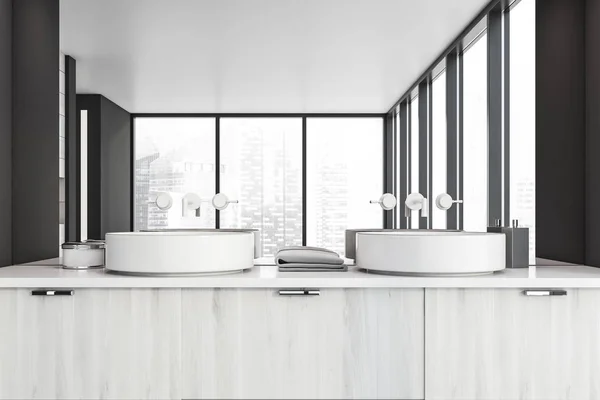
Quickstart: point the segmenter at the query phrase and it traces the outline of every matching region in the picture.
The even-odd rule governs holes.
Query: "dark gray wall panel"
[[[11,198],[12,194],[11,188],[12,184],[12,160],[11,156],[12,140],[12,0],[0,0],[0,266],[12,265],[12,202]]]
[[[80,144],[77,127],[77,108],[76,85],[76,62],[71,56],[65,56],[65,126],[66,148],[66,170],[67,170],[65,191],[66,193],[66,229],[65,233],[67,241],[75,241],[80,240],[80,195],[79,191],[80,183]]]
[[[600,23],[600,0],[587,0],[586,5],[586,76],[587,82],[586,99],[587,107],[586,118],[587,122],[586,131],[586,164],[586,253],[585,264],[600,267],[600,135]]]
[[[502,164],[503,160],[502,153],[503,128],[502,121],[503,114],[502,95],[502,26],[502,7],[499,5],[490,12],[488,19],[488,32],[487,36],[488,44],[488,226],[493,226],[496,219],[503,220],[502,199],[503,184],[502,175]]]
[[[132,189],[131,174],[132,163],[131,158],[131,117],[129,113],[108,99],[102,96],[101,105],[101,185],[102,189],[101,204],[101,237],[104,237],[105,233],[110,232],[131,231],[131,193]]]
[[[59,252],[59,206],[59,154],[58,150],[59,102],[59,0],[19,0],[13,2],[13,184],[13,263],[21,263],[56,257]]]
[[[132,169],[131,117],[129,113],[102,95],[91,94],[89,95],[77,95],[77,104],[78,116],[81,110],[88,110],[88,208],[88,230],[87,237],[91,239],[103,239],[106,232],[131,231],[131,210],[132,188],[131,175]]]
[[[77,113],[77,128],[78,136],[81,136],[81,121],[80,116],[82,110],[88,110],[87,139],[88,148],[87,155],[87,184],[88,188],[87,193],[87,212],[88,216],[87,220],[87,238],[92,239],[101,239],[101,217],[100,213],[101,207],[101,174],[100,170],[101,160],[101,95],[77,95],[76,101]]]
[[[536,13],[536,225],[537,257],[553,259],[583,264],[585,249],[585,65],[584,41],[585,0],[545,0],[537,2]]]

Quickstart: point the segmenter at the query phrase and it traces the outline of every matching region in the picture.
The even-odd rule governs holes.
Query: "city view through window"
[[[220,120],[220,192],[239,202],[220,212],[220,227],[225,228],[255,228],[261,231],[263,256],[273,256],[280,247],[302,244],[303,199],[302,186],[302,118],[224,118]],[[380,228],[383,223],[381,208],[368,202],[380,197],[383,192],[383,118],[307,118],[307,244],[326,247],[344,255],[344,232],[346,228]],[[209,201],[215,193],[216,118],[151,118],[137,117],[135,123],[135,230],[195,228],[215,228],[215,211]],[[192,213],[182,217],[181,200],[186,193],[197,193],[204,201],[199,218]],[[171,210],[159,210],[154,203],[157,193],[168,192],[174,200]]]
[[[519,220],[519,225],[529,227],[530,264],[535,262],[535,197],[535,132],[536,128],[535,111],[535,10],[536,4],[535,0],[521,0],[511,12],[510,25],[510,141],[510,218]]]
[[[280,247],[302,244],[302,120],[298,118],[220,118],[221,192],[239,201],[220,213],[221,228],[247,228],[260,229],[264,255],[269,256],[274,255]]]

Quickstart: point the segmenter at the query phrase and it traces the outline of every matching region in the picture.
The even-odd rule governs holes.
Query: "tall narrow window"
[[[401,168],[402,163],[405,163],[407,158],[405,154],[402,154],[401,147],[402,149],[401,143],[402,137],[400,133],[401,125],[402,123],[406,123],[406,121],[401,120],[401,114],[398,108],[395,112],[396,114],[394,130],[395,136],[395,143],[396,163],[395,167],[396,173],[396,184],[398,200],[398,207],[396,211],[396,218],[395,222],[396,228],[400,228],[401,220],[404,216],[404,209],[399,205],[403,204],[403,200],[401,198],[400,193],[402,193],[401,182],[402,184],[401,174],[404,172],[402,166]]]
[[[488,152],[487,148],[488,142],[487,69],[487,33],[484,32],[465,52],[463,56],[464,73],[463,84],[463,162],[464,174],[463,179],[464,221],[464,229],[470,231],[485,231],[488,223]]]
[[[88,240],[88,110],[81,110],[80,114],[80,183],[79,181],[80,189],[80,240]]]
[[[410,162],[410,186],[409,193],[419,193],[419,113],[419,109],[418,96],[415,96],[410,103],[410,150],[411,157]],[[412,229],[419,229],[419,217],[420,213],[413,212],[409,222]]]
[[[436,197],[440,194],[447,192],[447,134],[446,107],[446,74],[443,70],[432,83],[432,185],[432,190],[431,201],[435,201]],[[447,225],[446,211],[441,210],[434,206],[432,209],[432,228],[437,229],[445,229]]]
[[[215,210],[210,205],[210,200],[215,193],[215,118],[145,118],[135,118],[134,126],[135,142],[135,213],[134,226],[135,230],[175,228],[215,228]],[[205,201],[202,205],[198,217],[192,210],[182,210],[182,200],[186,193],[198,194]],[[154,204],[158,193],[168,193],[173,198],[173,206],[168,210],[161,210]]]
[[[220,189],[228,197],[239,201],[220,213],[220,227],[225,228],[249,228],[260,229],[263,256],[273,256],[281,247],[293,245],[302,245],[302,118],[221,118],[220,123],[221,180]]]
[[[344,255],[345,228],[381,228],[383,224],[383,216],[381,207],[368,202],[380,197],[383,191],[383,118],[308,118],[307,123],[307,158],[306,162],[307,180],[307,244],[325,247]]]
[[[530,237],[530,263],[535,263],[535,103],[535,0],[521,0],[510,12],[510,218],[519,220],[520,225],[529,227]]]

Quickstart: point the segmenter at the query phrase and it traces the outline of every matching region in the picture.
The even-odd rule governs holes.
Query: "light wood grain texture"
[[[426,399],[475,399],[479,400],[524,399],[568,399],[579,400],[600,398],[600,289],[568,289],[568,296],[552,297],[530,297],[522,295],[519,289],[426,289]]]
[[[32,398],[53,399],[84,398],[89,399],[104,398],[111,399],[179,398],[181,317],[180,289],[91,289],[77,290],[73,297],[35,297],[26,289],[0,290],[0,394],[0,399]]]
[[[19,398],[74,398],[74,375],[75,369],[73,349],[74,319],[74,301],[72,297],[32,297],[30,290],[21,289],[0,290],[0,397],[8,399]]]
[[[320,297],[280,297],[274,289],[183,289],[182,294],[182,305],[185,312],[182,317],[182,398],[391,398],[414,399],[423,398],[424,291],[419,289],[323,289]]]

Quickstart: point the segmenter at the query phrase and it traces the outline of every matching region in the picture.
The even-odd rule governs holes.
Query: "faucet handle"
[[[436,206],[441,210],[445,210],[443,211],[450,209],[453,204],[458,203],[463,203],[463,200],[454,200],[450,195],[446,193],[441,193],[443,194],[438,195],[436,199]]]
[[[389,193],[385,193],[377,200],[371,200],[370,203],[373,204],[379,204],[383,210],[389,211],[396,207],[397,203],[397,199],[396,198],[393,194]]]
[[[222,193],[217,193],[219,194],[215,194],[212,200],[212,204],[214,208],[220,211],[225,210],[229,204],[233,203],[236,204],[240,202],[237,200],[229,200],[227,196],[226,195]]]
[[[172,207],[173,203],[173,199],[170,194],[165,192],[160,192],[162,193],[158,193],[154,202],[150,202],[150,204],[154,204],[159,210],[163,210],[164,211],[168,210]]]

